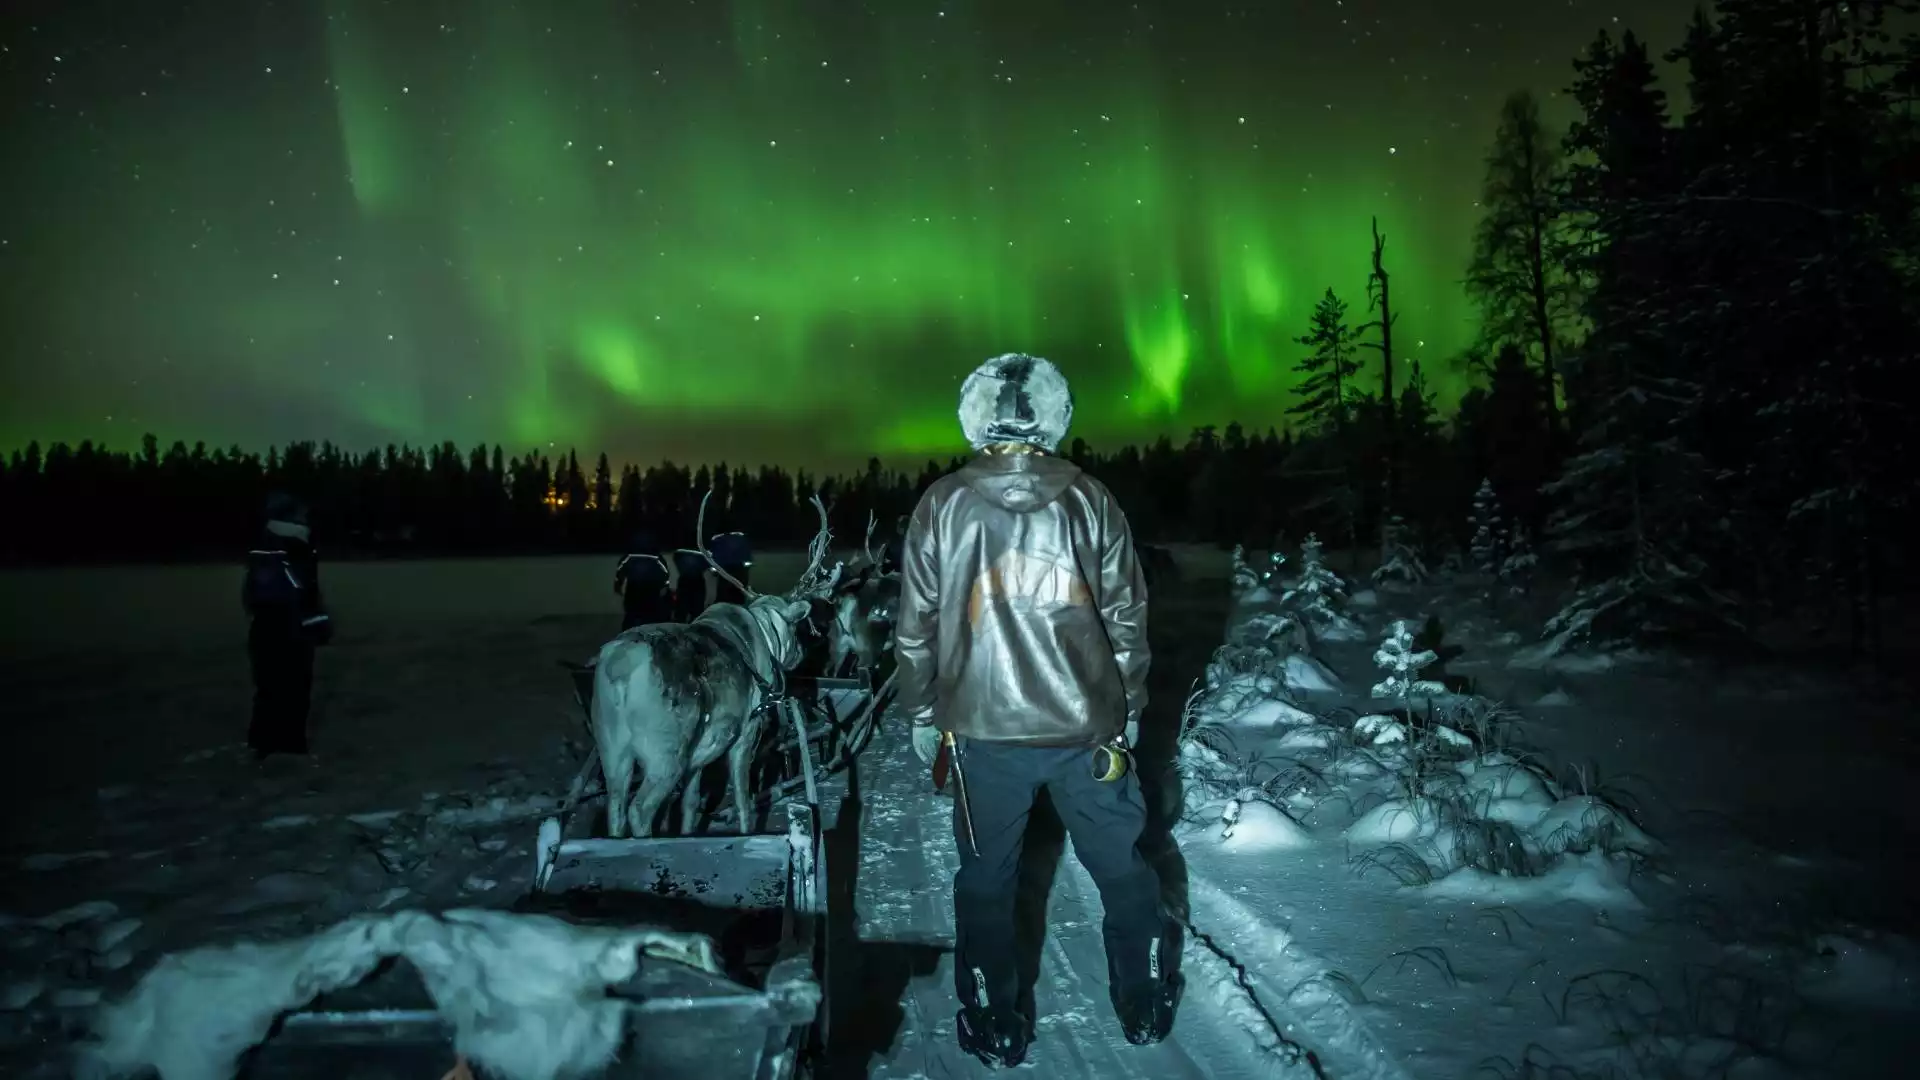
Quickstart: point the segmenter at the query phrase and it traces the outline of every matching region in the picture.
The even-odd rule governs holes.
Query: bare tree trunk
[[[1382,405],[1385,428],[1385,504],[1382,508],[1383,520],[1387,511],[1396,500],[1397,493],[1399,438],[1393,375],[1392,317],[1389,275],[1384,265],[1384,239],[1378,227],[1378,220],[1375,216],[1371,221],[1372,243],[1370,294],[1379,316],[1376,324],[1380,337],[1377,347],[1381,356]]]

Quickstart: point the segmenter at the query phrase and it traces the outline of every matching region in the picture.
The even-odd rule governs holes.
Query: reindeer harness
[[[723,645],[728,653],[741,663],[762,694],[759,703],[745,718],[750,719],[782,706],[788,698],[785,671],[777,659],[771,666],[773,673],[771,678],[762,674],[756,661],[756,650],[751,642],[744,640],[739,629],[733,625],[731,620],[708,619],[704,616],[692,624],[713,634]],[[709,612],[724,606],[735,607],[739,605],[714,605]]]

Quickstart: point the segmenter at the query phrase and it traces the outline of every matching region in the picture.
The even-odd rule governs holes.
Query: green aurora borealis
[[[1369,216],[1381,218],[1399,318],[1395,337],[1446,399],[1461,389],[1455,359],[1475,332],[1460,286],[1484,146],[1502,93],[1532,80],[1544,93],[1566,82],[1567,59],[1603,18],[1516,28],[1480,49],[1383,47],[1387,34],[1354,36],[1331,1],[1306,14],[1159,19],[1152,4],[886,4],[700,0],[696,4],[327,2],[234,18],[230,40],[195,47],[187,30],[127,27],[119,59],[77,46],[55,61],[30,125],[6,136],[31,210],[9,225],[4,252],[15,338],[0,436],[133,441],[141,430],[212,441],[483,441],[612,450],[618,457],[847,462],[867,455],[940,456],[962,448],[952,410],[959,379],[981,358],[1018,348],[1055,358],[1076,384],[1076,433],[1100,444],[1210,423],[1280,424],[1310,305],[1332,284],[1364,319]],[[1450,21],[1413,9],[1406,34],[1449,34]]]

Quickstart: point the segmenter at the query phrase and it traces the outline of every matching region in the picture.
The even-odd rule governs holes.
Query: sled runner
[[[827,898],[818,781],[849,764],[870,740],[890,687],[874,693],[867,679],[793,679],[779,714],[782,736],[770,739],[766,755],[781,774],[777,785],[760,795],[755,806],[786,805],[787,828],[782,832],[608,839],[584,835],[598,815],[587,811],[606,797],[595,757],[590,751],[561,810],[540,823],[529,889],[513,908],[587,925],[646,927],[705,935],[715,941],[724,973],[715,974],[669,960],[646,958],[635,978],[612,991],[623,1004],[625,1054],[603,1074],[609,1080],[794,1080],[826,1044],[824,990],[830,965],[823,924]],[[399,961],[363,984],[322,998],[284,1018],[270,1039],[249,1057],[245,1080],[436,1080],[490,1080],[484,1069],[455,1055],[452,1032],[411,968]],[[591,706],[592,667],[568,664],[583,713]]]
[[[621,1050],[613,1064],[595,1075],[612,1080],[787,1080],[804,1075],[802,1058],[825,1032],[815,1024],[823,1016],[825,894],[817,808],[798,801],[789,807],[789,831],[773,835],[676,837],[639,840],[578,840],[545,845],[552,831],[545,827],[532,889],[514,908],[586,925],[660,928],[707,935],[717,945],[721,973],[643,954],[638,974],[608,992],[621,1005]],[[251,1054],[241,1075],[248,1080],[432,1080],[446,1076],[493,1080],[483,1067],[456,1055],[452,1032],[409,965],[397,960],[370,980],[285,1016],[267,1042]]]

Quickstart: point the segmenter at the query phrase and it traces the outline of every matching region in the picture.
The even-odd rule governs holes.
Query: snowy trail
[[[1094,883],[1069,852],[1063,855],[1048,901],[1049,920],[1035,988],[1036,1037],[1025,1069],[1056,1077],[1152,1076],[1157,1080],[1227,1080],[1315,1076],[1306,1062],[1291,1063],[1270,1031],[1255,1035],[1247,1003],[1221,999],[1241,997],[1225,964],[1190,941],[1183,959],[1189,986],[1172,1038],[1157,1047],[1134,1047],[1124,1040],[1109,1004],[1099,898]],[[954,1036],[951,879],[959,861],[950,828],[951,802],[932,793],[926,769],[896,733],[885,730],[862,757],[864,807],[859,878],[855,886],[856,926],[860,941],[940,943],[938,967],[912,977],[904,989],[900,1027],[865,1074],[877,1080],[982,1075],[989,1071],[958,1049]]]

